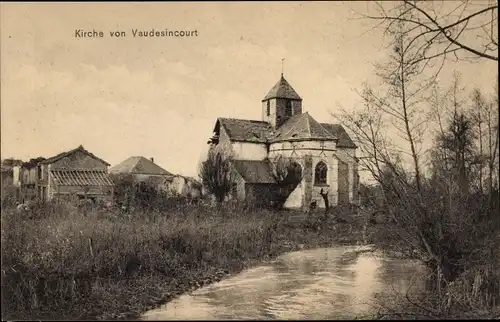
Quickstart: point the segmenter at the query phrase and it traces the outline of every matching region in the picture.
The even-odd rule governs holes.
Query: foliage
[[[138,181],[133,175],[125,174],[120,174],[118,175],[112,175],[111,177],[115,185],[114,190],[114,203],[119,207],[128,211],[133,209],[144,210],[160,210],[166,207],[169,203],[169,195],[159,187],[158,182],[149,180],[143,181]]]
[[[28,213],[19,214],[13,209],[2,209],[1,225],[2,269],[2,317],[8,319],[39,319],[44,316],[52,319],[101,317],[105,314],[147,309],[154,298],[166,296],[167,291],[171,293],[188,291],[191,284],[213,278],[214,273],[220,270],[236,271],[243,268],[247,263],[289,250],[288,245],[305,244],[312,247],[326,241],[341,240],[348,241],[352,234],[331,234],[328,229],[322,234],[307,228],[307,218],[288,220],[287,212],[243,209],[235,204],[213,207],[205,205],[180,205],[164,212],[148,211],[133,211],[128,216],[115,209],[94,209],[85,215],[74,205],[57,202],[50,202],[32,208]]]
[[[28,161],[27,162],[23,162],[22,167],[28,169],[30,169],[37,166],[39,162],[41,162],[45,160],[45,158],[43,157],[39,157],[35,158],[32,158]]]
[[[232,167],[232,158],[231,154],[224,150],[216,147],[213,147],[209,149],[206,160],[200,164],[199,171],[199,175],[203,184],[211,194],[213,194],[218,202],[223,202],[225,198],[230,192],[234,182],[234,175]]]
[[[1,207],[8,207],[16,205],[18,199],[17,196],[18,192],[18,188],[12,184],[6,184],[4,181],[4,185],[1,189]]]
[[[284,157],[281,154],[271,161],[272,167],[273,175],[277,183],[275,190],[276,190],[273,199],[273,206],[277,209],[281,209],[292,191],[299,185],[302,180],[303,176],[302,171],[302,167],[291,158]]]
[[[295,184],[295,185],[300,183],[302,179],[302,168],[298,163],[294,162],[293,158],[287,158],[280,155],[275,158],[272,163],[273,167],[273,174],[276,180],[280,184]]]

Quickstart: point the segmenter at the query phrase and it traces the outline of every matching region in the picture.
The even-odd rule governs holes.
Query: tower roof
[[[301,98],[291,86],[284,77],[282,74],[281,77],[279,81],[275,84],[264,98],[263,101],[266,100],[274,98],[284,98],[289,99],[302,100]]]

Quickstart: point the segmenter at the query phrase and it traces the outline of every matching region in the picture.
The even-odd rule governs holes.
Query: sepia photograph
[[[64,2],[0,2],[1,256],[1,320],[393,320],[500,319],[500,265],[498,47],[498,2],[494,0],[397,0],[392,1]]]

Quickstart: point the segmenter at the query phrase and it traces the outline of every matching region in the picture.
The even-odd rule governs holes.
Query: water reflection
[[[160,308],[148,312],[143,316],[143,320],[201,319],[347,319],[376,312],[374,298],[393,296],[395,292],[404,293],[409,290],[418,291],[424,288],[423,275],[424,269],[419,263],[385,258],[376,253],[358,253],[355,247],[339,247],[295,252],[284,254],[270,264],[247,270],[233,277],[182,296]]]

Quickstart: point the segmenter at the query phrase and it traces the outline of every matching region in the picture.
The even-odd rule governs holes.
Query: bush
[[[138,181],[131,175],[113,175],[112,179],[115,185],[114,194],[114,203],[117,207],[127,211],[127,212],[142,211],[162,211],[176,208],[189,202],[188,198],[175,195],[170,195],[165,191],[161,190],[157,181],[153,180],[145,181]]]
[[[17,205],[18,199],[18,188],[12,185],[6,185],[1,188],[1,205],[2,209],[6,207],[12,207],[16,205]]]
[[[242,264],[249,259],[261,257],[269,252],[268,236],[277,217],[274,213],[262,211],[237,215],[241,209],[208,208],[192,205],[185,205],[168,213],[137,211],[126,217],[119,212],[94,210],[85,216],[75,206],[55,202],[34,207],[27,216],[21,216],[13,209],[2,210],[2,312],[26,312],[41,310],[57,311],[76,303],[92,303],[92,297],[97,296],[95,289],[100,281],[120,281],[138,274],[142,276],[152,275],[163,276],[168,279],[181,279],[206,267],[229,267]]]

